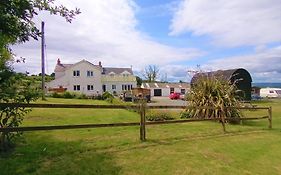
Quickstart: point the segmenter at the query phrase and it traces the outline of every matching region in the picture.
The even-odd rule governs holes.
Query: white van
[[[281,97],[281,88],[264,88],[260,89],[260,95],[261,97],[265,97],[274,98]]]

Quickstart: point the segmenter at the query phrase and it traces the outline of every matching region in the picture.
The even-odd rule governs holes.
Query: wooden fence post
[[[146,140],[146,136],[145,123],[145,104],[143,103],[146,103],[142,100],[141,99],[140,108],[140,139],[141,141],[145,141]]]
[[[221,117],[221,121],[223,129],[224,134],[226,132],[225,123],[225,117],[226,115],[224,110],[226,109],[227,111],[227,108],[222,108],[221,112],[222,110]]]
[[[272,127],[272,109],[271,105],[268,109],[268,119],[269,123],[268,128],[271,129]]]

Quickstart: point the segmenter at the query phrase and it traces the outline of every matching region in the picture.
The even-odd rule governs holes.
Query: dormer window
[[[79,77],[80,75],[80,71],[78,70],[74,70],[73,73],[74,78],[75,77]]]
[[[110,77],[114,77],[115,73],[114,72],[110,72],[109,75]]]
[[[87,71],[87,77],[93,77],[93,71]]]
[[[126,71],[125,71],[121,73],[123,76],[124,77],[128,77],[130,74],[130,72]]]

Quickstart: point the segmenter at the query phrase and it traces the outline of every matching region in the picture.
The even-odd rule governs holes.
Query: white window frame
[[[81,90],[81,86],[79,85],[73,85],[73,90],[76,91],[80,91]]]
[[[93,77],[94,73],[93,75],[93,71],[89,70],[87,70],[87,77]]]
[[[80,70],[73,70],[73,76],[76,77],[80,77]]]
[[[89,91],[93,91],[94,89],[94,85],[87,85],[87,90]]]

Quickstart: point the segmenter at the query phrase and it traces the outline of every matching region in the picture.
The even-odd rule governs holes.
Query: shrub
[[[62,98],[64,97],[60,94],[56,92],[52,93],[51,97],[56,98]]]
[[[12,72],[3,72],[8,74],[6,75],[0,75],[5,78],[0,83],[0,103],[17,103],[15,104],[24,103],[31,103],[29,102],[34,101],[39,98],[40,93],[38,87],[34,86],[35,83],[31,81],[25,80],[25,77],[19,74]],[[8,106],[0,106],[0,128],[17,127],[21,125],[25,115],[32,110],[24,107],[10,105]],[[22,134],[21,132],[0,132],[0,152],[9,150],[10,148],[14,146],[15,137],[16,138]]]
[[[188,100],[190,101],[189,105],[194,108],[185,110],[194,118],[219,118],[224,120],[224,117],[230,118],[234,118],[239,119],[242,115],[241,110],[234,108],[225,108],[228,107],[237,107],[241,106],[237,92],[238,92],[235,86],[235,83],[231,84],[227,81],[219,77],[215,77],[211,75],[205,75],[199,77],[193,85],[191,90],[188,96]],[[206,106],[217,108],[218,109],[209,109],[199,108]]]
[[[185,110],[180,113],[180,118],[191,118],[192,116],[188,110]]]
[[[77,99],[88,99],[87,95],[86,95],[82,93],[78,93],[80,94],[75,94]]]
[[[75,97],[76,95],[75,94],[71,94],[71,93],[67,91],[63,93],[62,96],[63,98],[67,98],[70,99]]]
[[[166,111],[149,111],[146,115],[146,119],[150,121],[160,121],[171,120],[175,119],[172,115],[172,114]]]
[[[114,97],[112,94],[107,91],[103,93],[101,97],[103,101],[104,100],[108,100],[108,98],[111,102]]]

